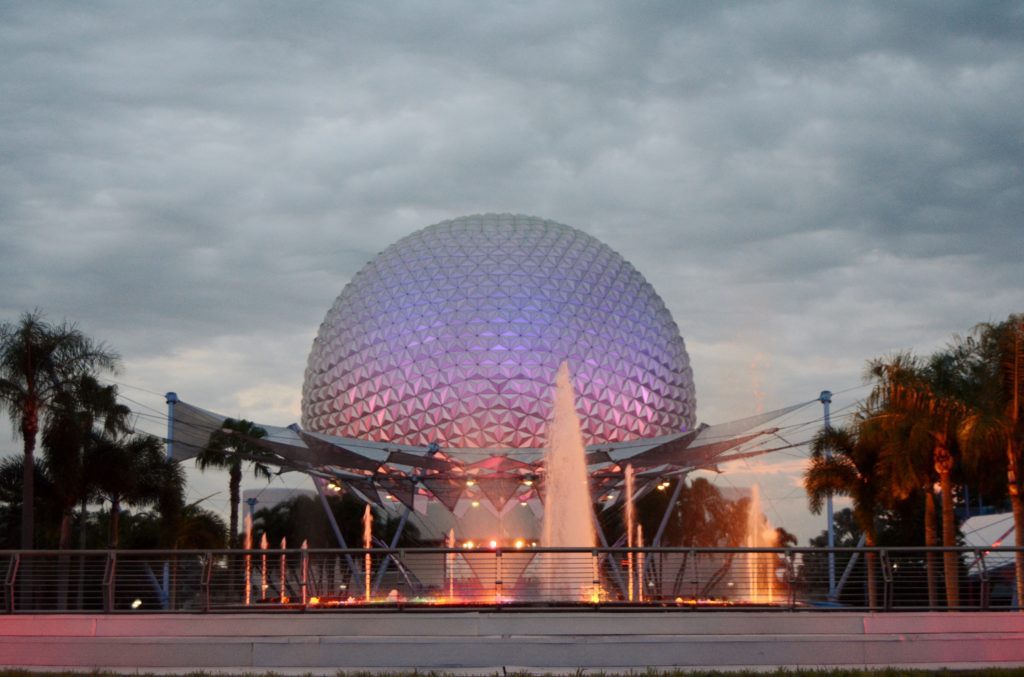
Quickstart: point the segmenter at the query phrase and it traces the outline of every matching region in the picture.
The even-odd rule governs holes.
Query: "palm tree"
[[[0,549],[17,549],[19,542],[20,516],[23,512],[22,499],[23,495],[22,486],[24,474],[24,459],[20,457],[6,457],[0,460],[0,505],[3,509],[2,529],[0,529]],[[35,508],[38,516],[40,539],[44,547],[50,547],[55,540],[56,528],[60,516],[55,510],[56,503],[55,498],[56,492],[47,463],[43,460],[34,464]]]
[[[849,428],[823,428],[813,439],[811,447],[811,462],[805,473],[804,482],[812,513],[819,514],[827,497],[835,495],[849,496],[852,500],[854,520],[865,537],[865,544],[869,549],[866,553],[868,605],[872,608],[876,607],[876,554],[870,549],[877,545],[875,522],[884,487],[880,474],[880,459],[883,448],[878,441],[867,418],[860,418],[859,425]]]
[[[111,515],[108,544],[112,549],[119,546],[120,528],[119,519],[122,505],[141,506],[159,505],[166,491],[180,491],[180,486],[168,488],[168,483],[174,484],[183,477],[177,467],[169,468],[170,462],[166,459],[162,440],[148,434],[136,434],[119,438],[102,434],[87,448],[85,457],[89,480],[111,503]]]
[[[24,465],[21,536],[21,548],[30,549],[34,544],[34,476],[33,472],[36,438],[42,423],[49,419],[51,403],[70,383],[83,374],[115,370],[119,358],[102,344],[95,343],[71,324],[53,325],[45,321],[39,311],[24,313],[19,323],[0,323],[0,407],[6,410],[23,440]]]
[[[227,469],[229,476],[230,514],[229,527],[229,547],[233,549],[238,547],[238,517],[240,501],[240,488],[244,463],[248,461],[255,477],[269,480],[272,476],[270,467],[267,463],[271,456],[254,441],[266,437],[266,430],[245,419],[237,420],[229,418],[224,421],[221,429],[211,434],[208,444],[196,457],[196,466],[203,471],[212,468]]]
[[[102,386],[92,374],[83,374],[58,393],[51,406],[52,412],[42,437],[45,458],[57,480],[58,498],[62,512],[59,549],[70,548],[72,518],[75,505],[81,501],[83,526],[86,518],[86,506],[89,489],[86,483],[86,470],[84,466],[85,448],[93,437],[93,429],[97,422],[101,424],[100,430],[110,436],[129,432],[128,421],[130,409],[117,401],[117,388],[113,385]]]
[[[925,496],[925,544],[930,547],[935,545],[935,515],[933,489],[936,479],[940,488],[943,548],[956,547],[956,520],[954,511],[953,476],[958,449],[956,432],[966,410],[957,392],[961,385],[947,353],[938,353],[926,364],[910,354],[900,354],[888,359],[875,360],[869,364],[869,374],[877,383],[867,402],[877,412],[873,417],[896,449],[885,455],[886,475],[890,478],[894,492],[905,496],[913,489],[919,489]],[[957,553],[951,550],[943,553],[943,568],[947,605],[951,607],[959,606],[959,579]],[[934,600],[933,556],[928,555],[929,599]]]
[[[975,462],[1005,462],[1008,492],[1015,526],[1015,545],[1019,549],[1015,555],[1017,607],[1024,607],[1024,550],[1024,504],[1020,492],[1020,464],[1024,441],[1024,329],[1024,315],[1012,315],[1003,323],[978,325],[975,329],[975,340],[964,341],[962,345],[969,357],[968,371],[975,378],[976,388],[967,414],[963,418],[957,435],[969,459]]]

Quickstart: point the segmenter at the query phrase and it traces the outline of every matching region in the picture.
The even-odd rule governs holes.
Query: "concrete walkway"
[[[135,614],[113,615],[0,615],[0,665],[32,668],[170,672],[205,671],[334,674],[340,670],[434,670],[464,674],[493,674],[505,671],[562,672],[584,669],[619,670],[678,667],[719,669],[838,666],[860,667],[1024,665],[1024,613],[921,613],[637,611],[528,611],[380,611],[183,615]]]

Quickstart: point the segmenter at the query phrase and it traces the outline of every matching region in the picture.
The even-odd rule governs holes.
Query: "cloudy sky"
[[[122,391],[140,414],[140,426],[159,431],[164,391],[226,414],[283,424],[298,420],[302,369],[319,324],[336,295],[362,265],[394,240],[439,220],[478,212],[516,212],[546,217],[580,228],[609,244],[647,276],[675,316],[692,358],[701,420],[715,423],[814,398],[825,388],[838,392],[835,408],[850,411],[866,358],[901,349],[933,350],[974,324],[1024,310],[1024,115],[1024,2],[809,2],[642,2],[138,3],[0,3],[0,320],[39,307],[54,321],[67,318],[123,354]],[[814,532],[797,485],[801,457],[738,466],[716,480],[724,486],[749,484],[751,467],[765,466],[769,517],[806,536]],[[196,479],[193,496],[217,492],[220,480]],[[0,451],[17,452],[19,443],[2,433]],[[227,505],[224,491],[207,504]]]

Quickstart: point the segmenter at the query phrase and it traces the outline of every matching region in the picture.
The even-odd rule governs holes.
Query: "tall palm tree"
[[[875,388],[869,396],[869,405],[876,411],[875,420],[888,436],[890,444],[903,449],[885,455],[887,474],[892,480],[894,492],[906,494],[911,487],[919,489],[925,495],[925,546],[935,546],[935,517],[933,485],[937,482],[940,488],[942,525],[941,538],[943,548],[956,547],[956,521],[954,509],[953,478],[958,450],[956,433],[966,410],[956,391],[960,385],[946,355],[939,352],[927,364],[910,354],[900,354],[888,359],[875,360],[869,364],[869,375],[875,379]],[[948,607],[959,607],[959,578],[957,553],[953,551],[943,552],[943,573]],[[929,594],[930,602],[934,598],[933,557],[928,555]]]
[[[39,310],[24,314],[18,323],[0,323],[0,408],[6,410],[23,440],[24,465],[21,537],[21,548],[30,549],[34,544],[34,476],[33,472],[36,441],[42,423],[49,419],[51,403],[68,385],[82,374],[116,370],[118,356],[102,344],[93,342],[74,326],[67,324],[53,325],[45,321]]]
[[[811,462],[805,473],[804,482],[812,513],[819,514],[827,497],[835,495],[849,496],[852,500],[854,518],[865,539],[865,545],[870,549],[877,545],[875,522],[885,488],[880,473],[883,447],[875,436],[869,418],[861,418],[856,426],[848,428],[823,428],[813,439],[811,447]],[[876,554],[869,549],[866,553],[868,605],[872,608],[877,607],[876,582]]]
[[[1021,496],[1020,465],[1024,442],[1024,315],[1011,315],[1005,322],[980,324],[975,329],[975,339],[963,342],[963,346],[971,358],[968,369],[975,378],[977,387],[966,416],[962,419],[957,435],[968,457],[974,462],[1005,463],[1008,493],[1014,521],[1016,548],[1024,548],[1024,503]],[[1019,550],[1015,555],[1017,607],[1024,607],[1024,551]]]
[[[229,418],[224,421],[221,429],[211,434],[208,444],[196,457],[196,466],[203,471],[212,468],[227,469],[229,476],[230,516],[229,525],[229,547],[238,548],[238,517],[240,501],[240,488],[244,464],[248,462],[255,477],[269,480],[272,476],[271,469],[268,463],[270,455],[254,441],[266,437],[266,430],[245,419],[238,420]]]
[[[117,388],[113,385],[102,385],[92,374],[82,374],[57,394],[51,406],[51,415],[42,436],[44,456],[57,481],[58,499],[62,513],[59,547],[63,549],[70,547],[72,518],[75,506],[81,501],[83,526],[86,518],[86,504],[89,491],[84,464],[85,448],[93,438],[94,427],[98,425],[101,432],[115,436],[129,432],[128,418],[131,413],[130,409],[117,401]]]

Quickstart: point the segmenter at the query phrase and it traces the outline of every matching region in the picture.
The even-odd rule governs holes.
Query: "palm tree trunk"
[[[110,531],[109,544],[111,549],[116,549],[119,544],[119,528],[120,506],[120,497],[115,495],[111,500]]]
[[[865,560],[867,572],[867,581],[868,603],[870,609],[877,609],[877,587],[876,578],[877,556],[875,552],[870,549],[876,547],[876,541],[873,529],[870,529],[865,532],[865,545],[868,549],[865,555]]]
[[[72,529],[72,524],[73,512],[72,507],[65,507],[62,511],[59,535],[59,549],[64,550],[70,548]]]
[[[229,546],[232,550],[238,547],[238,515],[240,500],[241,469],[240,464],[233,464],[229,471],[229,476],[230,482],[229,487],[230,501]]]
[[[1018,609],[1024,609],[1024,549],[1024,512],[1024,502],[1021,497],[1017,480],[1017,458],[1014,452],[1012,440],[1007,438],[1008,488],[1012,511],[1015,535],[1015,545],[1018,549],[1015,553],[1015,567],[1016,601]]]
[[[26,407],[21,423],[21,432],[24,444],[24,454],[22,498],[21,548],[27,550],[33,549],[34,545],[34,453],[38,431],[38,410],[31,404]]]
[[[84,493],[81,499],[81,519],[79,538],[79,548],[85,551],[87,544],[87,498]],[[86,559],[83,555],[79,560],[77,599],[77,608],[80,610],[84,608],[84,582],[86,567]]]
[[[58,559],[58,581],[57,586],[58,597],[57,608],[61,611],[67,611],[69,579],[70,557],[63,553]],[[59,536],[59,549],[63,551],[70,548],[72,511],[71,507],[65,507],[62,511]]]
[[[943,547],[955,547],[956,543],[955,535],[956,531],[953,506],[952,487],[949,472],[942,472],[940,476],[942,515],[942,535]],[[943,563],[946,592],[947,607],[954,608],[959,606],[958,561],[958,554],[953,551],[943,552]]]
[[[926,549],[935,547],[937,543],[936,528],[936,520],[934,496],[929,486],[924,490],[925,504],[924,531]],[[929,609],[936,609],[938,602],[937,596],[936,559],[934,553],[929,550],[926,553],[926,569]]]
[[[24,442],[24,450],[22,498],[21,548],[27,550],[34,549],[34,452],[38,430],[38,419],[37,410],[30,405],[26,410],[21,423],[21,430]],[[20,575],[26,584],[22,586],[20,602],[23,608],[32,608],[34,602],[33,571],[33,563],[31,558],[26,558],[22,565]]]

